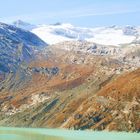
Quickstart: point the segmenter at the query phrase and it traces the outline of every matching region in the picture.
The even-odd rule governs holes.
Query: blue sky
[[[71,23],[78,26],[83,26],[90,27],[99,26],[120,25],[140,25],[140,0],[0,0],[0,21],[2,22],[11,23],[11,22],[19,19],[35,24],[48,24],[52,23],[59,22]]]

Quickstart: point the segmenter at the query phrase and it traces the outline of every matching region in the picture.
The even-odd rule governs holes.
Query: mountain
[[[34,51],[38,49],[40,49],[47,46],[47,44],[34,34],[28,31],[26,31],[22,29],[9,25],[2,23],[0,23],[0,60],[0,73],[8,73],[11,71],[15,71],[20,63],[24,61],[28,61],[33,58],[34,58]]]
[[[41,25],[31,31],[34,33],[44,40],[44,41],[49,43],[50,44],[55,44],[60,42],[69,41],[74,41],[79,40],[93,42],[98,44],[107,45],[111,45],[118,46],[121,44],[128,44],[136,41],[137,39],[140,35],[140,28],[136,27],[127,26],[125,27],[119,27],[115,26],[107,27],[89,28],[76,27],[70,24],[58,24],[54,25]]]
[[[4,87],[8,84],[4,84],[0,91],[1,99],[0,125],[9,126],[36,127],[64,128],[80,130],[84,130],[88,129],[97,130],[122,131],[139,132],[140,127],[139,122],[140,117],[139,114],[139,103],[140,97],[139,93],[140,81],[140,69],[132,71],[131,67],[120,62],[119,61],[108,56],[97,56],[80,52],[76,53],[71,51],[66,51],[53,48],[51,57],[46,60],[42,58],[31,62],[25,70],[30,80],[26,81],[25,78],[21,78],[20,82],[16,83],[19,72],[17,73],[14,80],[12,79],[14,91],[8,90]],[[19,83],[24,83],[19,89]],[[9,79],[4,83],[9,83]]]
[[[1,126],[36,127],[64,128],[80,130],[84,130],[88,129],[95,130],[120,131],[140,132],[140,117],[139,113],[140,89],[140,53],[139,34],[138,27],[127,26],[123,27],[114,26],[97,28],[95,29],[74,27],[74,25],[57,23],[52,25],[41,25],[31,31],[34,31],[43,28],[41,31],[46,34],[45,30],[47,29],[47,36],[44,36],[47,40],[50,39],[51,45],[47,46],[47,44],[31,32],[17,27],[1,23],[0,26],[0,72],[0,124]],[[116,34],[121,35],[121,39],[129,37],[137,38],[129,41],[132,43],[118,44],[112,45],[108,45],[87,41],[87,37],[91,39],[94,35],[97,39],[97,35],[104,37],[99,41],[103,41],[109,35],[112,39],[116,39]]]
[[[122,46],[112,46],[102,45],[86,41],[64,41],[66,42],[59,43],[52,45],[49,46],[49,48],[54,49],[51,51],[55,52],[55,50],[59,50],[59,54],[60,52],[60,50],[65,52],[71,52],[71,56],[68,56],[71,58],[71,62],[75,62],[80,63],[81,60],[79,55],[79,58],[75,58],[75,54],[81,54],[87,56],[91,55],[99,57],[106,57],[110,59],[115,59],[119,62],[124,64],[124,65],[126,64],[132,67],[136,68],[140,67],[140,45],[134,43],[121,45]]]
[[[134,108],[134,114],[130,112],[130,115],[134,115],[137,119],[127,117],[123,122],[122,127],[119,122],[121,120],[115,121],[113,120],[117,118],[115,112],[116,110],[119,117],[125,115],[120,110],[124,110],[123,102],[128,104],[132,102],[135,96],[137,103],[139,99],[139,87],[139,71],[135,71],[131,73],[129,72],[134,70],[132,66],[121,61],[116,56],[115,58],[110,55],[96,55],[90,50],[88,54],[85,50],[93,46],[93,49],[100,48],[98,45],[87,42],[66,42],[53,45],[43,49],[41,53],[40,57],[28,63],[24,69],[19,69],[14,76],[12,74],[7,77],[0,86],[0,90],[1,100],[0,125],[9,126],[38,127],[42,127],[78,129],[108,130],[127,131],[139,131],[139,125],[137,125],[139,118],[137,108]],[[48,54],[48,48],[50,52],[49,58],[44,59],[43,55]],[[127,122],[130,122],[132,126],[127,127]],[[60,49],[64,46],[71,49]],[[118,93],[121,99],[119,102]],[[82,51],[77,51],[80,47]],[[115,113],[110,117],[110,113]],[[111,126],[116,123],[115,127]],[[131,95],[129,101],[129,94]],[[127,92],[127,87],[129,88]]]
[[[41,38],[46,42],[53,45],[50,47],[54,47],[58,49],[58,48],[66,50],[78,51],[86,53],[90,53],[96,55],[111,55],[122,61],[125,59],[125,63],[127,63],[131,64],[135,67],[140,66],[139,61],[140,63],[140,55],[138,55],[138,53],[140,49],[140,27],[138,26],[130,26],[128,25],[123,27],[117,26],[100,27],[92,28],[88,28],[76,27],[70,24],[56,23],[58,24],[46,25],[40,25],[36,28],[31,31]]]
[[[12,25],[17,27],[20,28],[27,30],[31,30],[37,27],[37,26],[23,21],[21,20],[16,20],[18,21],[14,21],[12,24]]]
[[[91,42],[85,41],[66,41],[64,42],[55,44],[50,46],[50,47],[63,50],[69,51],[80,52],[87,53],[95,55],[100,55],[98,56],[105,55],[111,55],[115,56],[122,53],[121,51],[122,51],[120,47],[117,47],[102,45]]]
[[[47,43],[51,45],[52,44],[54,44],[66,41],[75,41],[79,40],[92,42],[103,45],[109,45],[118,46],[123,44],[127,44],[134,43],[134,42],[139,44],[140,40],[140,27],[131,26],[127,26],[129,25],[123,27],[117,26],[99,27],[91,28],[87,28],[74,26],[68,23],[59,23],[47,25],[37,25],[35,26],[28,23],[23,23],[25,22],[18,20],[20,21],[15,22],[14,25],[21,28],[29,30],[37,35],[43,40]],[[29,29],[28,27],[29,25]]]

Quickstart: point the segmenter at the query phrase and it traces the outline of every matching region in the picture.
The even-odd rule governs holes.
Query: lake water
[[[65,130],[51,129],[47,129],[29,128],[9,128],[1,127],[0,130],[0,140],[140,140],[140,134],[138,133],[129,133],[111,132],[103,132],[85,131],[77,131]]]

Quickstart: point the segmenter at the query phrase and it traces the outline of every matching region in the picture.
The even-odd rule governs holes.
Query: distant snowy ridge
[[[48,25],[40,25],[36,26],[30,30],[32,32],[38,36],[47,43],[51,45],[52,44],[60,43],[66,41],[79,41],[79,40],[92,42],[103,45],[109,45],[118,46],[124,44],[128,44],[134,42],[140,43],[140,29],[139,27],[127,26],[123,27],[115,26],[103,27],[89,28],[77,27],[67,23],[63,24],[59,23],[56,24]]]
[[[90,28],[86,28],[76,27],[72,25],[68,24],[62,24],[60,25],[42,25],[32,30],[32,32],[39,36],[40,38],[49,44],[54,44],[66,41],[68,41],[83,40],[93,42],[98,44],[107,45],[112,45],[117,46],[121,44],[128,44],[136,41],[137,37],[140,33],[139,34],[139,29],[134,29],[127,26],[123,28],[119,27],[106,27]]]
[[[15,21],[11,24],[19,28],[21,28],[27,30],[31,30],[37,27],[38,26],[28,23],[27,23],[21,20],[16,20],[18,21]]]

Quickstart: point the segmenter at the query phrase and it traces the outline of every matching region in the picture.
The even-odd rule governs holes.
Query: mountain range
[[[140,60],[139,56],[140,48],[139,46],[140,42],[140,27],[133,26],[129,26],[129,25],[123,27],[115,26],[103,27],[89,28],[77,27],[70,24],[56,23],[57,24],[45,25],[33,25],[19,20],[19,21],[13,23],[15,27],[17,24],[14,23],[19,23],[18,26],[27,30],[28,30],[27,25],[30,27],[30,31],[38,36],[45,42],[50,45],[57,47],[60,49],[78,51],[87,53],[91,53],[95,55],[111,55],[118,58],[119,59],[125,59],[127,64],[128,63],[129,63],[140,66],[139,62]]]
[[[91,28],[76,27],[70,24],[64,24],[58,23],[50,25],[33,25],[19,20],[10,25],[0,23],[0,105],[1,109],[0,114],[0,126],[7,126],[34,127],[68,128],[66,129],[85,130],[89,129],[96,130],[140,132],[140,49],[139,39],[140,33],[140,27],[127,26],[123,27],[116,26]]]
[[[77,40],[93,42],[98,44],[105,45],[111,45],[118,46],[124,44],[128,44],[134,42],[140,42],[140,27],[130,26],[129,25],[127,26],[122,27],[118,26],[101,27],[89,28],[80,27],[74,26],[68,23],[59,23],[48,25],[34,25],[18,20],[20,21],[16,21],[12,24],[18,27],[25,28],[23,29],[29,30],[37,35],[43,40],[47,43],[51,45],[52,44],[54,44],[66,41],[77,41]]]

